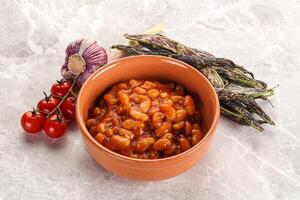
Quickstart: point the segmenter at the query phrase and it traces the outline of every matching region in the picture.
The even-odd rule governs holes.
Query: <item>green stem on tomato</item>
[[[58,110],[61,105],[66,99],[68,97],[72,90],[75,85],[76,81],[80,74],[78,74],[73,81],[71,86],[67,93],[65,95],[57,106],[50,112],[48,114],[46,117],[47,118],[55,112],[57,111],[55,110]]]
[[[62,121],[62,117],[64,117],[63,113],[62,113],[62,111],[61,111],[60,107],[57,108],[57,111],[58,111],[57,120],[58,122],[61,122]],[[61,116],[62,116],[62,117]]]
[[[74,102],[76,102],[77,96],[71,89],[71,93],[74,98]]]
[[[63,79],[59,79],[61,80],[56,80],[58,84],[61,84],[65,82],[65,80]]]
[[[32,112],[33,116],[34,115],[36,114],[38,110],[33,107]]]
[[[50,93],[49,97],[45,91],[43,91],[43,93],[45,96],[45,100],[48,102],[52,95]]]

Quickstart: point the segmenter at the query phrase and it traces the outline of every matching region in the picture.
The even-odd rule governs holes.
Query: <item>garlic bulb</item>
[[[61,69],[61,73],[64,79],[68,80],[74,78],[79,75],[76,81],[77,86],[80,88],[88,77],[99,68],[107,63],[107,55],[106,50],[97,43],[97,41],[89,39],[79,39],[69,44],[66,49],[66,53],[65,62]]]

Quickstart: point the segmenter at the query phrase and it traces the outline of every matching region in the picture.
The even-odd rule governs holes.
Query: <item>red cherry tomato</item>
[[[52,114],[54,115],[50,115],[47,119],[44,124],[44,130],[47,135],[52,138],[58,138],[64,135],[65,132],[67,128],[67,123],[64,117],[61,117],[56,114]]]
[[[33,111],[29,111],[24,113],[21,118],[21,125],[24,130],[29,133],[35,133],[39,132],[43,128],[45,120],[45,118],[43,114],[39,112],[34,109]]]
[[[75,120],[75,111],[74,98],[72,97],[68,97],[61,105],[60,107],[62,112],[64,116],[67,120]]]
[[[62,97],[64,97],[70,89],[72,85],[71,82],[67,81],[66,81],[62,79],[63,80],[58,81],[54,84],[52,85],[51,90],[51,94],[54,95]]]
[[[45,94],[45,98],[39,101],[37,105],[38,110],[44,113],[48,113],[52,111],[60,102],[60,100],[51,96],[52,95],[48,96],[46,95],[48,94],[44,93]]]

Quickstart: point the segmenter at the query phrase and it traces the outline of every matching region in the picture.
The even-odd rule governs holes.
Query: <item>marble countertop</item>
[[[300,6],[300,0],[283,1],[279,0],[235,0],[169,1],[127,1],[103,0],[73,1],[69,0],[41,1],[0,1],[0,103],[0,200],[23,199],[137,199],[141,200],[148,199],[177,199],[234,200],[238,199],[257,200],[300,200],[300,89]],[[263,133],[257,133],[254,129],[237,125],[226,119],[221,118],[216,135],[205,158],[188,171],[172,179],[156,182],[141,182],[115,176],[102,168],[91,158],[85,149],[78,129],[73,125],[64,137],[57,141],[48,139],[44,134],[33,136],[26,136],[20,128],[19,121],[21,113],[32,108],[39,99],[43,97],[42,90],[48,90],[53,81],[60,78],[60,67],[64,60],[64,49],[69,42],[81,37],[96,38],[105,48],[123,41],[122,33],[140,33],[157,23],[163,23],[165,34],[190,46],[209,51],[217,56],[229,58],[253,71],[258,79],[263,79],[271,86],[280,85],[276,90],[276,95],[271,98],[274,109],[267,103],[262,103],[263,107],[274,119],[277,125],[266,129]]]

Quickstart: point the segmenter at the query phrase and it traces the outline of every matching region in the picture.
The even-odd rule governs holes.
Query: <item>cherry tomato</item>
[[[54,115],[50,115],[47,119],[44,124],[44,130],[47,135],[52,138],[58,138],[64,135],[65,132],[67,128],[67,123],[64,117],[59,116],[56,114],[52,114]]]
[[[62,112],[64,116],[67,120],[75,120],[75,111],[74,98],[72,97],[68,97],[61,105],[60,107]]]
[[[42,130],[43,126],[44,126],[45,118],[43,114],[39,112],[34,109],[32,110],[34,111],[29,111],[24,113],[21,118],[21,125],[24,130],[29,133],[36,133]]]
[[[45,98],[39,101],[37,105],[38,110],[42,112],[47,114],[48,113],[52,111],[60,102],[60,100],[51,96],[52,95],[48,96],[47,95],[44,91],[45,97]]]
[[[54,95],[62,97],[64,97],[70,89],[72,85],[71,82],[67,81],[66,81],[62,79],[63,80],[58,81],[52,85],[51,90],[51,94]]]

